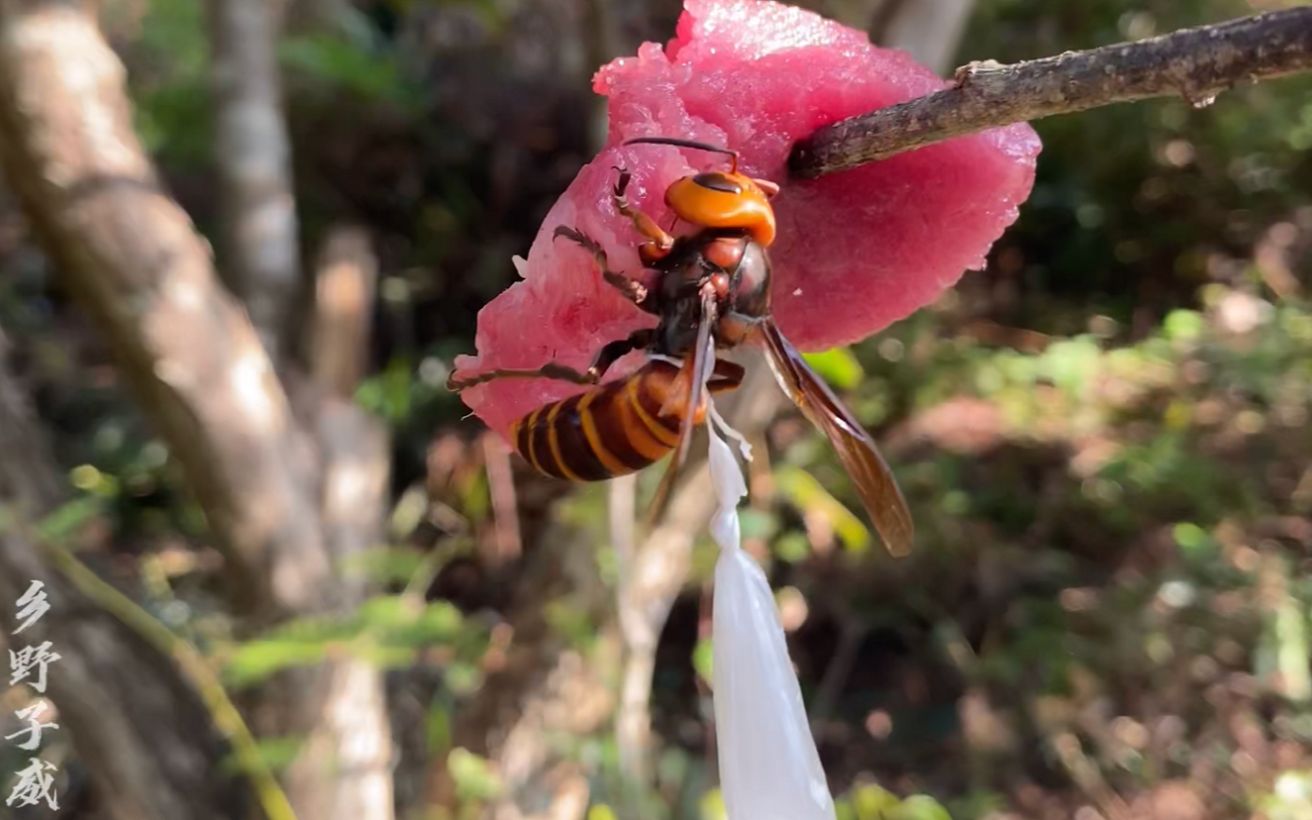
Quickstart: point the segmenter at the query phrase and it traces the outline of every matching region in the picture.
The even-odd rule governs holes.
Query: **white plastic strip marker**
[[[712,405],[709,409],[710,468],[719,505],[711,523],[711,533],[721,550],[715,570],[713,629],[713,691],[721,786],[729,820],[833,820],[834,808],[807,719],[796,674],[791,663],[772,593],[762,569],[742,549],[737,503],[746,495],[745,479],[732,451],[715,429],[737,439],[745,457],[750,457],[744,441],[721,420]]]

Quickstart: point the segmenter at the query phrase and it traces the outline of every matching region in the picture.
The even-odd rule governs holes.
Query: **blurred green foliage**
[[[1016,323],[1038,330],[1074,333],[1092,313],[1105,313],[1121,322],[1189,300],[1199,285],[1237,272],[1219,269],[1213,253],[1243,258],[1273,222],[1290,218],[1312,179],[1312,164],[1302,146],[1312,113],[1306,77],[1221,95],[1213,105],[1198,107],[1183,99],[1103,108],[1091,113],[1048,119],[1035,124],[1044,142],[1038,180],[1024,217],[1002,245],[1022,253],[994,253],[995,264],[1024,287],[1083,302],[1084,313],[1043,310],[1042,300],[1017,300]],[[1254,13],[1254,4],[1229,0],[1131,2],[1107,0],[1062,5],[1008,0],[981,2],[963,41],[961,59],[1017,60],[1148,36],[1179,28]]]
[[[206,162],[210,152],[213,115],[207,72],[209,51],[203,28],[204,4],[182,0],[159,0],[147,4],[142,19],[124,21],[125,26],[132,28],[133,44],[126,57],[135,107],[137,131],[149,151],[163,160],[184,165]]]
[[[406,106],[418,105],[421,99],[417,88],[398,62],[398,54],[373,37],[371,29],[363,28],[358,37],[350,38],[341,33],[315,33],[285,38],[280,46],[279,57],[293,84],[308,86],[325,95],[344,92],[361,100],[391,103]]]
[[[462,613],[447,601],[425,602],[399,595],[373,596],[345,618],[321,618],[293,620],[258,638],[247,640],[238,645],[224,663],[225,680],[232,687],[246,687],[262,682],[283,669],[315,664],[330,656],[350,654],[385,667],[411,666],[418,662],[420,653],[433,657],[442,656],[444,665],[450,665],[461,679],[461,688],[466,688],[474,682],[467,667],[484,650],[486,635],[474,624],[467,624]]]

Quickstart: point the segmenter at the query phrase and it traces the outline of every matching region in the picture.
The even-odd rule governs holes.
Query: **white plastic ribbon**
[[[790,660],[772,592],[761,568],[742,549],[737,503],[747,494],[745,479],[733,453],[717,431],[718,426],[738,441],[745,457],[751,458],[742,437],[726,425],[711,405],[709,409],[710,469],[719,504],[709,528],[721,551],[716,565],[713,622],[713,697],[722,795],[729,820],[833,820],[835,811],[808,722],[797,678]]]

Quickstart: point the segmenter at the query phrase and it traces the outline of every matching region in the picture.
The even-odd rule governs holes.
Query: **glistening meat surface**
[[[968,269],[982,267],[988,248],[1013,220],[1032,186],[1039,140],[1026,124],[952,140],[811,182],[786,179],[785,161],[794,142],[827,123],[936,91],[947,84],[903,52],[873,47],[864,34],[800,9],[761,0],[688,0],[675,37],[667,46],[645,43],[636,56],[617,59],[597,72],[593,88],[608,98],[609,134],[606,148],[583,169],[548,214],[520,270],[523,278],[489,303],[479,314],[475,356],[460,357],[455,364],[462,375],[494,368],[534,368],[551,359],[583,370],[600,346],[654,322],[604,282],[586,250],[551,237],[557,225],[573,226],[602,243],[614,269],[642,279],[635,248],[638,236],[609,200],[617,165],[633,172],[629,200],[667,226],[672,218],[661,197],[676,178],[720,161],[711,155],[663,146],[622,146],[626,139],[655,135],[693,139],[736,149],[745,172],[782,183],[776,206],[780,236],[770,252],[774,263],[773,310],[784,333],[802,350],[817,350],[867,337],[933,300]],[[544,403],[583,390],[577,385],[541,379],[504,379],[466,390],[462,398],[490,427],[503,433],[512,421]],[[620,377],[639,363],[636,353],[617,365],[609,376]]]

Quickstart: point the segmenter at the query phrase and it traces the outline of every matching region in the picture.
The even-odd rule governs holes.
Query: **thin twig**
[[[368,369],[368,351],[379,266],[368,232],[361,227],[343,224],[334,226],[327,233],[315,264],[315,296],[311,336],[310,363],[315,382],[328,394],[350,399]]]
[[[1138,42],[1124,43],[1008,65],[990,61],[969,64],[957,70],[954,85],[939,92],[826,126],[795,146],[789,164],[794,177],[815,178],[955,136],[1004,125],[1121,102],[1178,94],[1198,106],[1209,104],[1217,93],[1234,86],[1312,69],[1312,7],[1298,7],[1185,30]]]
[[[481,441],[493,514],[492,554],[489,563],[495,567],[518,558],[522,551],[522,537],[519,525],[519,507],[508,450],[495,433],[489,432],[482,437]]]
[[[170,630],[142,607],[101,578],[64,548],[46,544],[43,551],[49,563],[58,569],[83,595],[114,616],[162,654],[171,657],[184,675],[192,684],[206,706],[215,725],[231,744],[239,768],[250,780],[265,815],[271,820],[295,820],[296,816],[287,797],[260,752],[257,742],[210,665],[196,648]]]
[[[817,729],[827,722],[854,668],[863,642],[870,631],[870,624],[858,617],[847,612],[841,626],[838,645],[822,676],[810,708],[810,718],[813,728]]]
[[[648,773],[648,755],[650,740],[650,680],[658,641],[633,594],[633,573],[635,548],[636,476],[628,475],[611,480],[609,490],[609,525],[617,572],[616,595],[618,620],[622,642],[622,673],[615,725],[616,741],[621,772],[635,782],[645,783]]]

